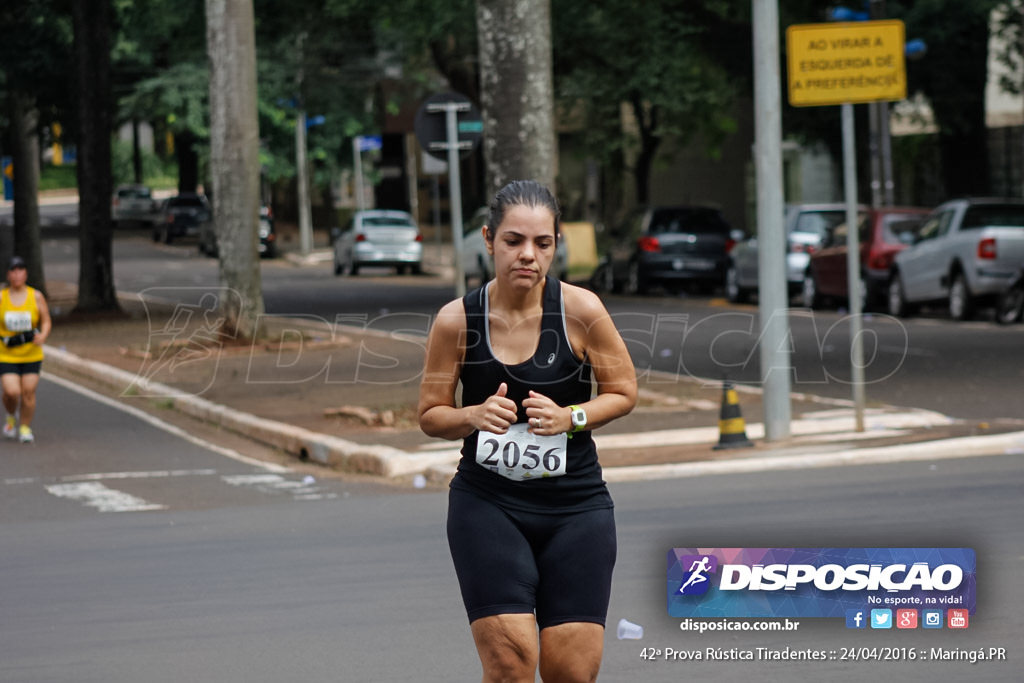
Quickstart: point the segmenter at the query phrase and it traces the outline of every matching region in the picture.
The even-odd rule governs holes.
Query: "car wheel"
[[[949,309],[951,317],[956,320],[961,321],[971,319],[973,306],[970,293],[965,279],[962,273],[957,273],[954,277],[949,292]]]
[[[1018,279],[1016,283],[1000,296],[997,302],[996,309],[996,321],[1000,324],[1006,325],[1019,323],[1024,315],[1024,280]]]
[[[590,281],[590,285],[593,290],[598,293],[609,293],[613,291],[614,285],[614,280],[610,263],[604,262],[599,264],[591,276]]]
[[[172,232],[170,228],[165,226],[162,235],[162,239],[163,243],[168,244],[168,245],[172,243],[174,238]]]
[[[743,303],[747,301],[748,295],[746,291],[739,285],[738,278],[738,272],[734,264],[730,263],[727,269],[725,279],[725,290],[728,301],[735,303]]]
[[[414,275],[422,275],[423,273],[422,263],[414,263],[411,267],[411,273]]]
[[[822,298],[818,292],[817,284],[812,271],[808,271],[803,279],[801,291],[801,303],[803,307],[811,309],[820,309],[823,305]]]
[[[158,228],[154,227],[152,231],[152,241],[155,242],[159,242],[160,240],[160,231]]]
[[[335,276],[339,276],[343,274],[344,270],[343,265],[335,258],[333,265],[333,271]]]
[[[889,314],[895,317],[906,317],[910,315],[910,308],[906,300],[900,278],[898,273],[894,273],[891,278],[889,284],[887,301]]]
[[[354,276],[358,275],[359,269],[359,265],[353,260],[348,262],[346,271],[348,276]]]
[[[639,262],[634,261],[629,264],[626,284],[625,288],[625,292],[630,295],[641,295],[646,293],[647,288],[647,284],[645,279],[641,272]]]

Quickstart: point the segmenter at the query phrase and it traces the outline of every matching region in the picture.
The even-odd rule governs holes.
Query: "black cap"
[[[19,256],[15,255],[10,260],[8,270],[14,270],[20,268],[27,268],[26,264],[23,258]]]

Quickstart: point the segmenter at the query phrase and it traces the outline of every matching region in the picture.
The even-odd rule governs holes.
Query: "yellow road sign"
[[[859,22],[791,25],[786,30],[789,103],[794,106],[819,106],[904,99],[906,95],[906,75],[904,55],[904,23],[897,19]]]

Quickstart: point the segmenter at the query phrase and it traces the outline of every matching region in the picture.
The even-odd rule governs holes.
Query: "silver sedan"
[[[334,271],[336,275],[356,275],[363,266],[395,267],[398,273],[409,272],[422,273],[423,244],[422,235],[414,219],[408,212],[393,210],[364,210],[356,212],[334,243]]]

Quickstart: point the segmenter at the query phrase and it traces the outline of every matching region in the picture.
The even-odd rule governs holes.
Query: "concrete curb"
[[[349,471],[393,478],[423,473],[433,480],[443,480],[453,475],[459,457],[456,448],[433,452],[407,452],[393,447],[365,445],[241,412],[105,364],[83,358],[61,349],[45,346],[47,368],[72,376],[85,377],[125,396],[158,401],[182,413],[280,449],[298,458]],[[1024,431],[996,435],[965,437],[892,446],[831,451],[826,444],[822,453],[808,453],[802,449],[799,455],[767,455],[719,461],[640,466],[606,467],[603,472],[607,481],[618,482],[817,467],[887,463],[1004,454],[1024,455]],[[795,433],[818,434],[829,431],[822,426],[840,428],[846,420],[808,420],[807,428],[794,428]],[[698,428],[676,436],[689,443],[695,439],[711,443],[717,431],[713,428]],[[918,411],[908,419],[912,425],[940,424],[949,418],[927,411]],[[624,438],[635,445],[636,435],[606,435],[599,437],[608,447]],[[661,443],[669,433],[651,434]]]
[[[669,465],[604,468],[605,479],[610,482],[623,482],[727,474],[732,474],[812,468],[877,464],[987,456],[1002,454],[1024,456],[1024,431],[996,435],[965,437],[873,448],[854,449],[828,453],[762,457],[723,461],[673,464]]]
[[[57,368],[57,374],[85,377],[125,396],[156,400],[189,416],[240,434],[280,449],[296,457],[353,472],[392,477],[414,474],[445,460],[432,454],[410,454],[392,447],[364,445],[238,411],[108,365],[82,358],[69,352],[45,345],[47,369]]]

